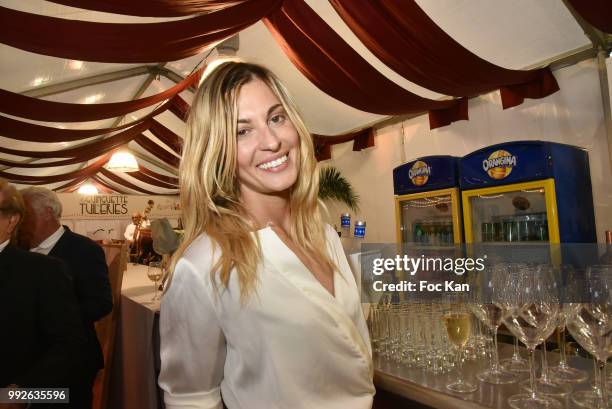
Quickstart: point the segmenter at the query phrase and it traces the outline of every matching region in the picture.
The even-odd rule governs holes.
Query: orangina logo
[[[497,150],[490,155],[488,159],[483,160],[483,168],[492,179],[500,180],[506,178],[512,171],[513,167],[517,165],[517,157],[504,150]]]
[[[416,161],[409,171],[409,177],[413,184],[417,186],[422,186],[427,182],[428,178],[431,173],[431,168],[425,162],[421,161]]]

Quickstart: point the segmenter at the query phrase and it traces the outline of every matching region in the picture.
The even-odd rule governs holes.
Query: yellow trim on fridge
[[[560,243],[560,238],[554,178],[543,180],[511,184],[507,185],[462,191],[463,216],[465,233],[465,239],[466,243],[474,243],[474,233],[472,230],[472,219],[470,198],[477,196],[497,195],[497,194],[523,190],[540,189],[544,189],[549,235],[549,243],[554,244]]]
[[[445,196],[449,195],[451,198],[451,214],[453,227],[454,243],[459,245],[462,241],[462,227],[459,201],[460,197],[458,188],[449,188],[437,190],[408,194],[395,197],[396,225],[396,239],[398,244],[400,244],[402,239],[401,230],[401,209],[400,202],[408,200],[414,200],[434,197]]]

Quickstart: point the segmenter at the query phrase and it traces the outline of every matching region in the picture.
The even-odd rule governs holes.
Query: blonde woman
[[[374,393],[370,344],[357,288],[336,232],[322,221],[317,201],[318,178],[312,140],[285,88],[271,72],[260,66],[238,62],[224,62],[206,77],[196,95],[188,125],[180,171],[181,200],[185,230],[184,242],[174,257],[173,275],[162,301],[160,325],[162,366],[159,379],[167,408],[222,408],[224,402],[228,409],[272,409],[276,408],[361,409],[371,408]]]

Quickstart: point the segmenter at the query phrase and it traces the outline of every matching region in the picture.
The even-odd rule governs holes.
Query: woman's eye
[[[237,134],[237,136],[243,136],[247,135],[247,134],[249,130],[245,128],[241,129],[238,129]]]
[[[279,114],[272,116],[270,119],[271,122],[275,124],[280,124],[284,122],[285,120],[285,116],[282,114]]]

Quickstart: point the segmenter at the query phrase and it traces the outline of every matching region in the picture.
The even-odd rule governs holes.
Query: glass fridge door
[[[471,225],[465,229],[468,242],[508,243],[515,242],[537,242],[541,243],[549,241],[549,224],[547,207],[546,186],[528,187],[518,184],[504,187],[505,191],[498,187],[495,193],[488,192],[468,191],[464,192],[465,209],[470,213],[465,216],[465,222]]]
[[[436,195],[436,192],[431,192],[429,196],[422,194],[415,194],[402,196],[397,199],[398,207],[399,238],[402,243],[415,243],[420,245],[443,246],[452,245],[455,241],[454,237],[453,216],[453,197],[452,193]]]

